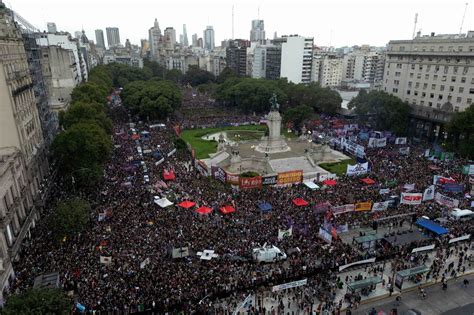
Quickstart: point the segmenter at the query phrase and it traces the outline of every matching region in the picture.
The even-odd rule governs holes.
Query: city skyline
[[[413,33],[415,12],[419,14],[416,31],[422,29],[422,34],[437,33],[458,33],[460,28],[466,1],[449,1],[434,3],[424,0],[413,3],[406,0],[396,3],[389,1],[379,2],[371,1],[361,4],[340,2],[330,3],[323,1],[297,1],[298,5],[284,1],[273,3],[266,1],[253,2],[247,1],[209,1],[202,3],[190,3],[186,1],[166,1],[152,2],[148,0],[142,0],[131,6],[126,1],[116,2],[106,0],[98,3],[87,0],[82,2],[72,1],[57,2],[52,0],[44,1],[40,4],[29,0],[18,0],[5,3],[42,31],[47,29],[46,22],[55,22],[59,31],[66,31],[72,34],[76,31],[84,29],[89,39],[95,39],[95,30],[110,27],[119,27],[123,45],[127,38],[134,44],[139,45],[141,39],[148,38],[148,29],[153,26],[154,19],[157,17],[161,30],[171,26],[176,30],[178,39],[183,24],[187,25],[188,35],[197,33],[200,38],[207,25],[213,26],[215,33],[215,42],[218,47],[221,41],[232,37],[232,8],[234,4],[234,38],[248,39],[252,20],[261,19],[265,21],[266,36],[271,39],[276,31],[278,35],[297,34],[308,37],[314,37],[314,45],[339,47],[368,44],[375,46],[385,46],[389,40],[400,39],[410,39]],[[470,0],[464,20],[463,33],[474,29],[474,2]],[[71,5],[74,6],[76,18],[70,19]],[[114,13],[104,17],[106,11]],[[383,32],[378,30],[383,22]],[[130,21],[135,16],[137,20]]]

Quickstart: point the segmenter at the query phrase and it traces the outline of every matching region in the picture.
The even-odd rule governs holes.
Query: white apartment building
[[[356,49],[352,52],[344,56],[343,61],[343,80],[352,80],[373,83],[381,82],[383,78],[383,70],[381,70],[384,66],[384,54],[370,49],[368,46],[363,46],[362,48]]]
[[[288,81],[298,84],[299,83],[310,83],[311,81],[312,64],[313,56],[313,38],[311,38],[294,35],[295,36],[289,36],[283,37],[278,41],[282,41],[281,48],[281,59],[280,78],[288,78]]]
[[[462,111],[472,104],[474,99],[474,31],[470,31],[466,34],[442,35],[418,36],[412,40],[394,40],[389,42],[385,63],[385,75],[383,83],[383,90],[394,95],[411,104],[414,110],[412,115],[432,122],[443,123],[449,120],[453,112]],[[424,126],[425,130],[430,133],[431,126]],[[439,125],[433,127],[439,130]]]
[[[320,58],[320,63],[319,82],[322,87],[337,87],[341,85],[343,70],[343,59],[335,55],[323,55],[321,59]]]
[[[320,78],[321,67],[323,55],[319,54],[314,54],[313,59],[312,66],[311,81],[314,82],[319,82]]]

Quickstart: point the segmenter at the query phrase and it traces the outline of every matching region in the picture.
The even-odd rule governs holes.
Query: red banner
[[[421,193],[401,193],[401,198],[400,202],[401,204],[416,205],[421,204],[423,198],[423,194]]]
[[[239,179],[239,183],[240,189],[244,189],[261,188],[262,186],[262,178],[261,176],[258,176],[254,177],[240,177]]]

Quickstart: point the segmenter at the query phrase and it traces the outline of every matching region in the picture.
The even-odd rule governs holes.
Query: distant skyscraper
[[[95,29],[96,45],[97,47],[101,48],[105,48],[105,43],[103,30],[99,29],[97,29],[96,31]]]
[[[252,20],[252,27],[250,33],[250,40],[251,42],[255,42],[264,43],[265,39],[264,21],[262,20]]]
[[[108,46],[110,47],[114,47],[120,45],[120,41],[119,28],[115,27],[107,27],[106,29]]]
[[[183,24],[183,45],[184,47],[188,47],[189,45],[187,33],[186,26],[186,24]]]
[[[151,57],[156,60],[158,56],[158,48],[162,40],[162,36],[157,19],[155,17],[154,25],[153,27],[149,29],[149,38],[148,42],[149,44]]]
[[[131,44],[128,38],[127,40],[126,38],[125,47],[126,48],[130,50],[131,50],[132,46],[131,48]]]
[[[197,43],[197,47],[202,48],[203,48],[203,39],[202,38],[198,38]]]
[[[55,23],[53,22],[49,22],[48,21],[47,26],[48,33],[55,33],[57,32],[57,28]]]
[[[198,36],[197,34],[193,34],[192,37],[192,45],[193,47],[197,47],[198,45]]]
[[[204,47],[205,49],[210,50],[214,49],[215,45],[214,36],[214,31],[212,26],[208,26],[207,26],[205,31],[204,29],[204,37],[203,35]]]
[[[164,34],[165,40],[168,46],[168,48],[173,48],[176,42],[176,32],[174,28],[172,27],[168,27],[164,30]]]

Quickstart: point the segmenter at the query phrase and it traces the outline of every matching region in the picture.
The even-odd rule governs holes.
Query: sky
[[[275,31],[279,36],[295,34],[314,38],[315,45],[339,47],[368,44],[374,46],[384,46],[391,40],[412,38],[415,14],[418,13],[417,31],[421,29],[423,34],[434,32],[438,34],[454,34],[459,33],[466,2],[468,4],[462,31],[474,30],[474,0],[378,0],[362,1],[282,0],[205,0],[201,1],[177,0],[3,0],[7,5],[40,30],[46,30],[46,22],[55,22],[59,31],[69,31],[72,35],[76,31],[84,29],[89,40],[95,40],[94,29],[104,29],[111,26],[119,27],[122,45],[128,37],[133,44],[140,44],[140,39],[148,37],[148,29],[153,26],[154,19],[157,18],[162,31],[167,27],[174,27],[179,41],[183,23],[187,25],[188,40],[191,44],[191,35],[195,33],[201,38],[206,25],[214,26],[216,47],[222,40],[232,38],[232,6],[234,6],[234,38],[250,38],[251,19],[264,19],[267,38],[273,38]]]

